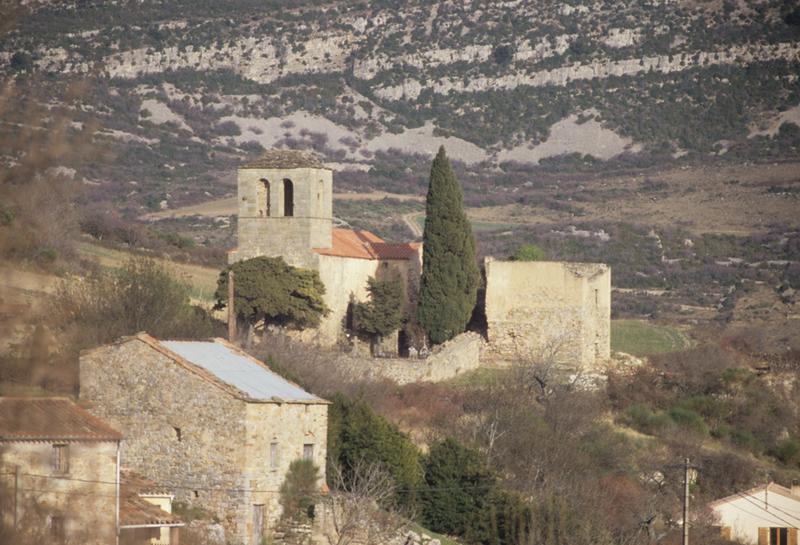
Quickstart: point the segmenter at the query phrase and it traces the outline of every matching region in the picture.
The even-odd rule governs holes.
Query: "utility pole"
[[[689,458],[687,456],[684,460],[684,489],[683,512],[683,536],[682,545],[689,545],[689,480],[690,476],[689,472],[690,468]]]
[[[234,286],[235,276],[233,271],[229,269],[228,276],[228,338],[229,342],[235,342],[236,332],[236,316],[234,302],[234,292],[235,294]]]
[[[19,488],[20,474],[21,472],[19,464],[15,466],[14,481],[14,509],[13,526],[15,530],[18,529],[19,517]]]

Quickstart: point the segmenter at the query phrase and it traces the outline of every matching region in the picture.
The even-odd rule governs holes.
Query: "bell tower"
[[[289,265],[317,269],[317,254],[313,252],[313,248],[330,248],[332,244],[332,171],[323,165],[317,156],[309,152],[296,150],[270,150],[257,160],[238,169],[237,173],[238,229],[238,248],[229,254],[229,263],[260,256],[283,257]]]

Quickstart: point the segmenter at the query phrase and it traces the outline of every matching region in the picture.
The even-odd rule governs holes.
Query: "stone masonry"
[[[125,432],[126,463],[130,468],[157,480],[174,491],[177,500],[207,509],[222,521],[228,543],[260,545],[261,538],[280,516],[279,489],[292,461],[309,456],[321,470],[323,483],[327,445],[327,402],[318,398],[314,401],[295,401],[278,399],[254,399],[167,349],[159,342],[144,333],[82,353],[80,360],[80,398],[91,406],[92,411]],[[254,524],[263,519],[262,529]]]
[[[610,269],[606,264],[592,263],[498,261],[488,257],[485,262],[486,286],[486,314],[488,329],[488,345],[485,353],[490,359],[510,361],[521,359],[551,358],[567,367],[590,370],[610,358]]]

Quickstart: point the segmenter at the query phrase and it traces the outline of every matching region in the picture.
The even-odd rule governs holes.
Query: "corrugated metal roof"
[[[232,386],[254,400],[277,401],[324,402],[321,399],[307,392],[300,387],[286,380],[270,370],[265,365],[219,341],[208,342],[196,341],[160,341],[161,345],[190,363],[202,368],[223,382]]]
[[[56,397],[22,398],[0,397],[0,440],[109,440],[116,441],[122,439],[122,434],[68,399]]]

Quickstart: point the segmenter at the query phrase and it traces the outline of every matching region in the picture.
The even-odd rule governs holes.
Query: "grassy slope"
[[[680,350],[690,345],[689,339],[682,333],[676,329],[668,326],[660,325],[639,320],[613,320],[611,326],[611,345],[612,351],[622,352],[637,356],[670,352]]]

